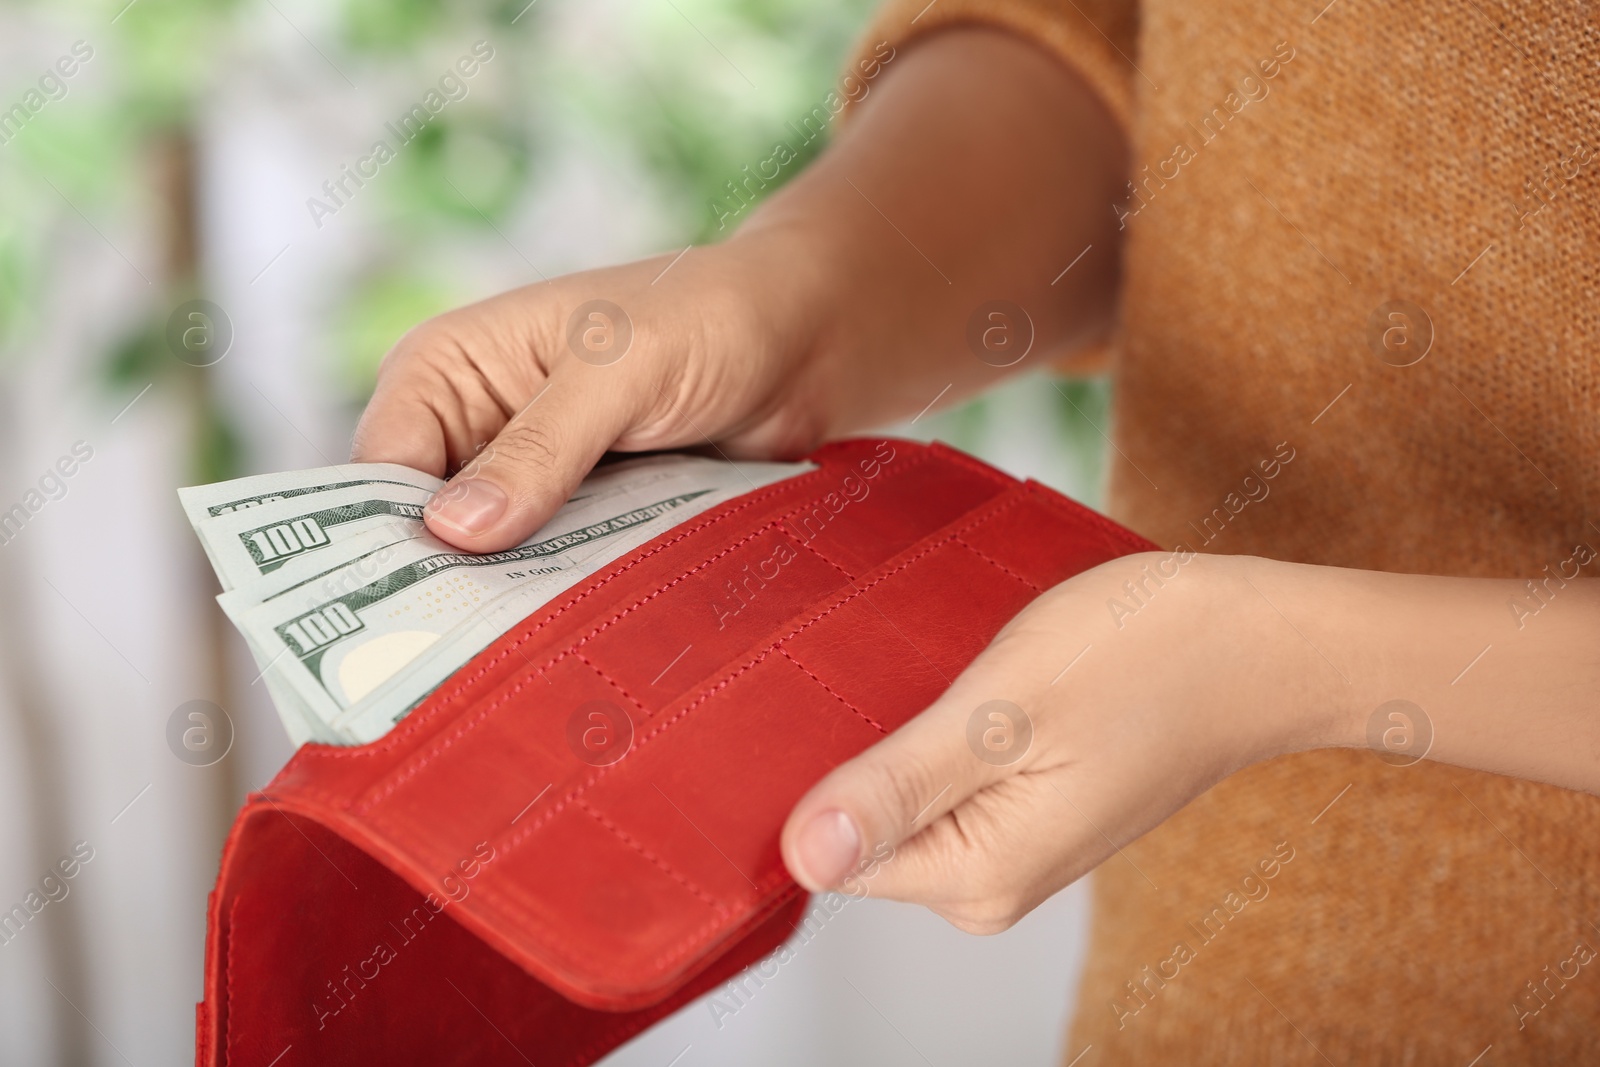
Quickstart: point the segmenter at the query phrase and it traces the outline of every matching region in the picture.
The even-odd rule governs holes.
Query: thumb
[[[570,365],[556,369],[547,383],[453,479],[440,489],[424,509],[426,525],[433,534],[464,550],[481,553],[505,550],[527,539],[559,509],[586,474],[631,421],[632,413],[614,392],[606,403],[586,376],[604,372],[603,368]]]
[[[814,893],[839,886],[854,873],[866,871],[877,857],[921,833],[981,790],[1010,776],[1031,742],[1031,723],[1018,706],[1006,700],[970,701],[956,691],[971,692],[959,679],[954,689],[929,708],[870,749],[833,770],[795,806],[779,841],[784,861],[796,881]]]

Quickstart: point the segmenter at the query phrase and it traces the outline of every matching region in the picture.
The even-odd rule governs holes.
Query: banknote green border
[[[265,503],[334,490],[381,484],[404,485],[410,488],[417,488],[416,484],[390,479],[357,479],[349,481],[286,489],[263,493],[241,498],[237,500],[208,506],[205,511],[210,518],[216,518]]]

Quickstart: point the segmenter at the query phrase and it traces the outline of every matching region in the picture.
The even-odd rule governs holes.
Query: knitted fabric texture
[[[1600,546],[1596,339],[1600,250],[1600,30],[1593,4],[1538,0],[1437,4],[1328,0],[893,0],[865,37],[906,47],[918,36],[957,25],[999,26],[1029,38],[1076,70],[1128,129],[1134,167],[1122,216],[1127,248],[1122,320],[1113,358],[1115,435],[1108,512],[1164,546],[1403,572],[1541,579],[1540,592],[1484,642],[1537,641],[1538,611],[1562,611],[1557,573],[1579,545]],[[1093,939],[1064,1056],[1084,1067],[1112,1064],[1573,1064],[1600,1060],[1600,798],[1429,762],[1396,767],[1365,751],[1335,750],[1284,757],[1233,775],[1096,871]],[[1245,479],[1285,443],[1293,456],[1270,481]]]

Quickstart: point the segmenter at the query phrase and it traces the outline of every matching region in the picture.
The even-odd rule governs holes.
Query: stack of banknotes
[[[810,469],[808,464],[742,463],[684,455],[652,455],[604,465],[591,474],[550,521],[527,541],[507,551],[478,555],[457,550],[426,531],[422,509],[444,483],[417,470],[392,464],[356,464],[257,476],[179,490],[180,499],[225,591],[217,600],[248,644],[293,743],[363,744],[380,738],[477,653],[565,589],[685,520],[726,500]]]

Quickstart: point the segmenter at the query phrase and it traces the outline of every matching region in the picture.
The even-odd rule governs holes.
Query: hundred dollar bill
[[[296,573],[321,573],[350,561],[353,548],[373,541],[362,535],[381,530],[389,543],[418,535],[424,530],[423,509],[436,491],[438,485],[383,483],[328,490],[285,498],[204,520],[196,527],[224,589],[234,589],[294,564]]]
[[[334,744],[349,744],[348,740],[309,708],[280,672],[269,670],[272,661],[248,635],[243,635],[260,671],[257,678],[266,688],[295,747],[310,741]],[[400,540],[389,529],[376,529],[339,544],[342,565],[331,566],[328,570],[344,573],[346,582],[357,582],[380,574],[388,564]],[[299,557],[266,578],[250,583],[248,588],[227,593],[218,598],[231,618],[237,618],[241,611],[282,590],[312,583],[328,574],[310,569],[318,557]],[[228,597],[242,598],[230,607]],[[330,584],[326,587],[330,592],[338,587]]]
[[[202,545],[226,588],[233,588],[204,531],[214,520],[245,511],[328,492],[389,486],[433,493],[443,484],[441,480],[417,470],[396,464],[358,464],[352,463],[308,470],[257,475],[214,484],[178,489],[180,501],[192,525],[201,536]]]
[[[225,588],[246,587],[221,600],[232,619],[268,597],[339,571],[345,587],[377,576],[388,563],[390,545],[425,534],[421,508],[439,481],[402,467],[388,470],[389,478],[348,481],[345,468],[301,472],[308,492],[283,487],[284,475],[267,476],[269,500],[250,495],[259,479],[241,479],[225,492],[226,503],[247,496],[250,506],[213,515],[196,507],[197,533],[214,548],[209,553]],[[308,708],[278,672],[268,671],[273,659],[246,637],[261,674],[257,678],[268,691],[295,746],[310,740],[347,744],[331,727]],[[586,481],[572,502],[618,494],[642,477],[628,468],[658,466],[662,461],[646,458],[607,467]],[[259,544],[265,532],[278,538],[270,549]],[[325,596],[337,595],[335,584],[315,587]],[[404,484],[405,477],[417,482],[416,487]]]
[[[332,744],[350,744],[346,738],[304,705],[304,701],[279,672],[268,670],[273,661],[247,635],[243,635],[259,670],[251,685],[261,683],[268,692],[292,743],[297,747],[310,741]],[[380,573],[398,542],[388,530],[374,530],[339,545],[353,575]],[[307,567],[316,557],[301,557],[263,580],[252,583],[250,589],[222,594],[225,611],[230,606],[224,597],[241,597],[246,608],[259,602],[259,597],[313,580],[320,576]],[[229,617],[237,618],[240,609],[236,603]]]
[[[245,636],[277,690],[292,691],[299,713],[349,743],[365,743],[382,735],[472,656],[564,589],[673,526],[727,499],[811,469],[805,464],[732,463],[689,456],[655,456],[605,467],[580,486],[579,495],[528,541],[505,552],[477,555],[458,551],[424,532],[287,587],[271,573],[218,598]]]
[[[440,550],[456,551],[431,536],[422,520],[422,506],[409,502],[417,496],[431,496],[431,489],[409,489],[393,481],[349,489],[341,488],[264,504],[252,510],[202,520],[197,530],[217,541],[230,540],[227,550],[249,561],[250,576],[225,590],[231,594],[220,599],[232,610],[268,600],[290,589],[315,585],[306,595],[331,598],[381,574],[393,554],[389,547],[416,537],[425,537]],[[591,472],[550,523],[576,522],[589,512],[578,507],[601,510],[639,498],[656,481],[681,475],[685,456],[648,456],[609,464]],[[297,527],[296,539],[269,560],[250,546],[262,529],[284,525]]]

